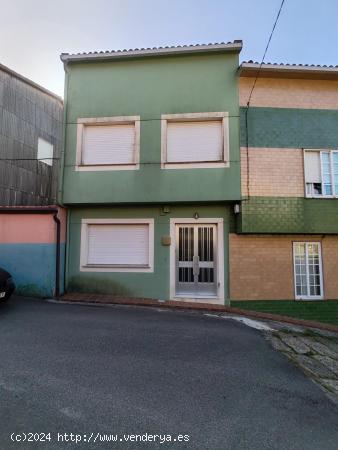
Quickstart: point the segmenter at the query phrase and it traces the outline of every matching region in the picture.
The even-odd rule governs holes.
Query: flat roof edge
[[[74,54],[62,53],[60,56],[61,61],[65,62],[99,60],[111,60],[123,58],[143,57],[152,56],[165,56],[183,54],[188,54],[216,52],[240,52],[242,48],[242,41],[234,41],[233,43],[223,44],[198,45],[175,47],[148,49],[143,49],[127,50],[107,52],[98,52],[79,54]]]

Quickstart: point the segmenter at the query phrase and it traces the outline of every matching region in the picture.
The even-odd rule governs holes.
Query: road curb
[[[312,328],[331,332],[338,333],[338,326],[333,325],[320,322],[311,321],[280,315],[255,311],[246,310],[239,308],[229,306],[201,303],[192,303],[177,301],[169,301],[139,298],[114,297],[103,294],[83,294],[75,293],[73,294],[66,294],[58,299],[54,299],[56,303],[62,303],[88,305],[116,305],[141,306],[182,310],[209,312],[226,313],[258,319],[285,323],[308,328]]]

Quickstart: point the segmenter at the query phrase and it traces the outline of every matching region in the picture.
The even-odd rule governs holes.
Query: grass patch
[[[257,311],[288,316],[296,318],[332,324],[338,326],[338,300],[322,301],[278,301],[273,300],[269,301],[232,301],[230,306],[253,311]]]

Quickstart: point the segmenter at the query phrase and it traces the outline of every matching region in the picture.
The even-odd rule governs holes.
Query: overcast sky
[[[64,79],[63,68],[59,58],[60,53],[145,47],[230,41],[241,38],[245,43],[239,60],[261,60],[281,0],[175,0],[0,0],[0,62],[16,71],[62,96]],[[338,65],[337,43],[338,39],[338,0],[286,0],[267,56],[265,61]]]

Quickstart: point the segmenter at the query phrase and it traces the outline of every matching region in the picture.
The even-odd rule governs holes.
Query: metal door
[[[184,225],[176,225],[176,295],[191,297],[217,296],[217,272],[216,264],[217,258],[216,225],[202,224],[188,224]]]

